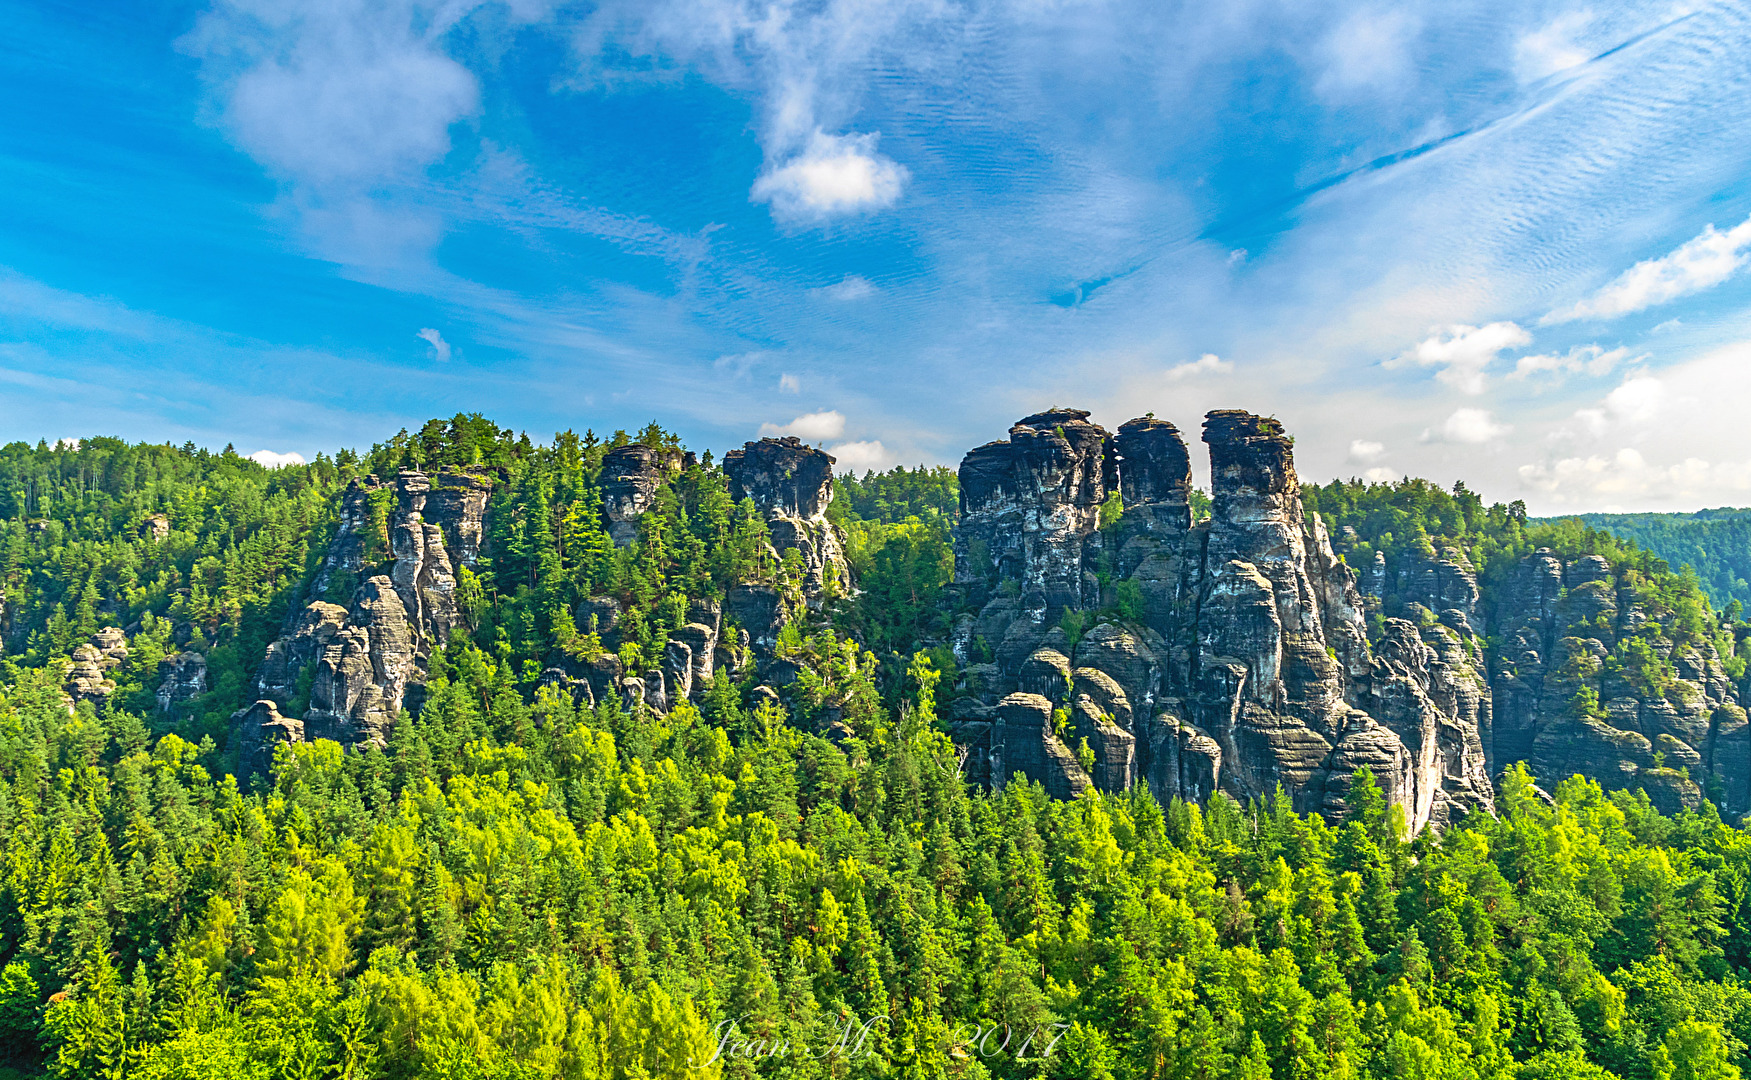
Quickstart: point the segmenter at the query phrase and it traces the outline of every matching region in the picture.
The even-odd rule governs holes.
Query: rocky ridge
[[[462,623],[456,600],[456,568],[474,565],[481,555],[490,478],[473,472],[444,473],[435,478],[406,469],[390,484],[371,479],[353,483],[341,497],[336,530],[305,596],[257,670],[252,685],[254,702],[231,717],[246,772],[267,767],[279,742],[326,738],[348,745],[382,745],[401,710],[419,707],[430,653]],[[628,671],[613,651],[565,662],[542,673],[542,683],[563,687],[585,704],[616,696],[628,709],[660,712],[703,693],[720,667],[737,673],[756,662],[771,666],[778,633],[796,613],[783,587],[754,581],[733,587],[723,601],[694,600],[685,623],[670,634],[660,666]],[[795,604],[815,606],[852,588],[841,538],[825,513],[833,496],[832,457],[792,439],[762,439],[725,455],[724,466],[734,497],[752,499],[765,520],[774,564],[794,549],[802,571]],[[632,543],[661,486],[695,463],[692,454],[631,444],[606,453],[601,472],[604,527],[617,546]],[[612,598],[594,597],[578,606],[576,624],[613,642],[621,608]],[[733,640],[721,640],[726,614],[737,628]],[[390,559],[368,566],[371,555],[386,548]]]
[[[1213,411],[1203,428],[1212,466],[1213,516],[1192,524],[1190,458],[1177,427],[1152,417],[1138,418],[1109,435],[1080,410],[1056,409],[1019,420],[1007,439],[970,451],[961,467],[962,515],[957,541],[957,580],[970,597],[987,596],[977,616],[962,619],[953,645],[967,665],[960,698],[946,706],[974,774],[998,783],[1018,770],[1060,794],[1091,786],[1115,791],[1146,780],[1159,797],[1206,798],[1218,789],[1243,800],[1270,794],[1280,783],[1301,809],[1342,816],[1350,774],[1366,764],[1415,830],[1494,805],[1481,738],[1488,695],[1480,654],[1458,630],[1394,621],[1377,649],[1370,646],[1356,576],[1336,554],[1318,516],[1303,513],[1290,441],[1275,421],[1239,411]],[[1117,491],[1124,516],[1102,531],[1101,510]],[[1127,616],[1086,627],[1094,608],[1117,607]]]
[[[1751,811],[1751,733],[1741,699],[1714,644],[1705,638],[1676,643],[1650,617],[1634,577],[1598,554],[1565,561],[1546,548],[1523,557],[1485,603],[1474,568],[1462,551],[1447,547],[1388,560],[1377,554],[1368,585],[1368,604],[1416,623],[1434,624],[1470,652],[1474,669],[1485,669],[1478,635],[1490,630],[1495,638],[1480,712],[1487,767],[1492,775],[1509,764],[1524,760],[1535,776],[1552,783],[1579,772],[1594,778],[1608,789],[1641,789],[1666,813],[1699,805],[1705,794],[1731,815]],[[1622,646],[1635,640],[1648,641],[1650,653],[1641,667],[1624,665]]]
[[[276,741],[326,737],[347,745],[382,744],[403,706],[418,706],[428,657],[462,621],[455,599],[455,567],[472,565],[481,554],[490,478],[473,472],[444,472],[435,480],[416,470],[402,470],[391,484],[370,478],[352,483],[341,498],[336,530],[301,608],[295,608],[281,637],[271,644],[252,682],[255,702],[232,716],[247,770],[265,767]],[[387,547],[387,566],[366,566],[368,553]],[[389,509],[380,534],[374,498]],[[337,594],[350,594],[345,606],[327,599]],[[303,714],[288,720],[281,710]]]

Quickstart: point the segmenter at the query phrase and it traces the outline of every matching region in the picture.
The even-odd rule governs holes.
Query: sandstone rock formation
[[[115,692],[116,684],[109,675],[126,661],[129,653],[126,636],[122,630],[112,626],[98,631],[89,642],[80,645],[73,651],[70,664],[64,678],[64,688],[70,706],[88,701],[99,707],[107,697]]]
[[[400,711],[422,692],[428,657],[462,623],[455,599],[455,567],[472,565],[483,550],[485,508],[492,484],[486,476],[468,472],[444,472],[435,480],[416,470],[402,470],[391,487],[372,480],[352,483],[342,497],[338,525],[302,607],[294,610],[281,637],[271,645],[252,682],[257,702],[231,718],[246,762],[263,763],[259,748],[277,740],[328,738],[349,745],[384,742]],[[385,535],[372,535],[371,497],[380,490],[394,495]],[[353,581],[346,606],[325,599]],[[390,556],[381,566],[365,565],[373,551]],[[282,716],[282,709],[303,715]]]
[[[812,602],[829,594],[846,595],[852,584],[839,532],[826,516],[826,509],[833,497],[833,456],[802,444],[796,437],[765,438],[724,454],[722,461],[731,496],[737,500],[752,499],[766,521],[775,555],[794,550],[801,556],[804,570],[803,590]]]
[[[1090,606],[1099,600],[1090,567],[1100,551],[1099,515],[1116,478],[1107,432],[1087,421],[1087,410],[1055,409],[1021,419],[1009,430],[1010,440],[989,443],[968,453],[960,469],[961,518],[956,541],[957,579],[964,583],[989,578],[1018,582],[1020,607],[1035,622],[1053,621],[1064,609]]]
[[[1666,812],[1699,805],[1706,784],[1715,787],[1714,798],[1730,813],[1751,809],[1751,746],[1744,713],[1713,643],[1705,636],[1675,642],[1648,620],[1636,583],[1595,554],[1565,563],[1546,548],[1523,558],[1498,600],[1492,619],[1502,643],[1492,673],[1494,702],[1493,759],[1502,764],[1524,759],[1539,779],[1554,783],[1578,771],[1594,777],[1608,788],[1642,788]],[[1619,646],[1646,648],[1647,662],[1639,662]]]
[[[156,692],[156,699],[159,712],[166,715],[172,715],[178,706],[207,693],[207,664],[204,656],[198,652],[186,651],[173,654],[161,660],[158,668],[160,684]]]
[[[658,490],[664,481],[693,464],[693,455],[687,452],[656,448],[640,443],[633,443],[610,450],[603,458],[600,481],[608,532],[616,547],[623,547],[634,542],[638,535],[636,522],[651,506]]]
[[[963,511],[956,542],[958,583],[969,593],[988,597],[979,615],[959,628],[954,645],[966,657],[983,647],[995,657],[994,670],[948,709],[963,720],[970,770],[1001,778],[1019,771],[1059,792],[1092,785],[1116,790],[1143,779],[1161,796],[1203,799],[1219,789],[1245,801],[1284,787],[1299,807],[1341,817],[1352,770],[1366,764],[1415,829],[1493,805],[1480,731],[1488,713],[1480,655],[1458,629],[1396,625],[1377,655],[1370,647],[1357,577],[1334,551],[1321,521],[1304,513],[1289,440],[1276,421],[1237,411],[1213,411],[1203,429],[1212,467],[1212,518],[1192,523],[1190,459],[1177,427],[1149,416],[1129,421],[1112,437],[1078,410],[1056,409],[1018,421],[1006,440],[971,450],[961,468]],[[1455,610],[1466,635],[1477,596],[1443,578],[1430,593]],[[1116,490],[1124,511],[1116,527],[1101,530],[1101,507]],[[992,705],[1001,718],[988,728],[972,716]],[[1101,607],[1125,616],[1087,626]],[[1075,761],[1084,742],[1092,776]]]

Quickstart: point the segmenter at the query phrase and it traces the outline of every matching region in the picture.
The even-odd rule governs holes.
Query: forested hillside
[[[955,579],[956,476],[940,468],[839,480],[830,543],[793,492],[774,496],[751,457],[691,455],[661,429],[534,441],[462,415],[372,448],[270,472],[234,455],[110,442],[0,449],[0,683],[0,1048],[23,1075],[163,1077],[1277,1077],[1604,1077],[1731,1080],[1751,1061],[1751,838],[1710,804],[1663,816],[1645,794],[1506,770],[1490,813],[1411,837],[1366,769],[1350,777],[1343,821],[1294,812],[1288,798],[1157,800],[1145,785],[1054,800],[1038,782],[971,785],[942,703],[979,676],[951,645],[969,605]],[[1696,583],[1609,536],[1413,483],[1305,489],[1351,566],[1419,564],[1455,546],[1492,591],[1541,546],[1569,561],[1600,554],[1641,603],[1643,633],[1598,626],[1624,679],[1658,684],[1675,649],[1706,646],[1731,661],[1747,625],[1714,614]],[[406,690],[381,743],[320,738],[314,720],[342,685]],[[264,742],[257,769],[239,739],[254,715],[309,722],[308,738]],[[1396,571],[1368,615],[1376,635],[1421,595]],[[813,559],[839,542],[858,588],[844,592]],[[1122,620],[1136,597],[1109,581],[1101,620]],[[319,632],[321,663],[292,663]]]
[[[1618,537],[1629,540],[1677,568],[1688,565],[1695,570],[1702,586],[1716,606],[1724,608],[1737,600],[1743,608],[1751,603],[1751,510],[1723,508],[1686,513],[1583,514],[1578,519],[1590,527],[1607,530]]]

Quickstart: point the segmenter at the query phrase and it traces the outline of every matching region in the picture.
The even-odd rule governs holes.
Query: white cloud
[[[844,433],[846,418],[836,410],[829,410],[800,415],[784,426],[764,422],[758,431],[762,437],[795,436],[807,442],[822,442],[837,438]]]
[[[892,457],[879,439],[841,443],[829,447],[828,451],[836,460],[837,467],[840,472],[860,472],[886,469],[892,462]]]
[[[1176,381],[1208,374],[1227,374],[1235,368],[1232,362],[1223,360],[1213,353],[1205,353],[1198,360],[1185,362],[1170,369],[1164,374],[1169,381]]]
[[[417,337],[426,341],[431,347],[433,358],[440,362],[446,362],[450,360],[452,353],[452,349],[449,343],[445,341],[438,330],[431,328],[422,328],[415,333]]]
[[[799,221],[817,220],[836,215],[884,208],[895,204],[910,174],[905,167],[876,152],[878,133],[832,136],[816,130],[803,151],[759,177],[750,192],[753,201],[770,203],[775,216],[782,220]]]
[[[1628,355],[1628,349],[1624,347],[1608,350],[1596,344],[1572,347],[1566,354],[1539,354],[1523,356],[1518,359],[1515,369],[1508,377],[1515,380],[1525,379],[1540,372],[1555,372],[1561,374],[1585,373],[1596,376],[1609,374],[1621,360]]]
[[[237,0],[220,0],[179,44],[203,61],[203,74],[220,94],[222,126],[239,147],[281,177],[322,187],[359,186],[437,161],[450,151],[449,126],[480,111],[480,95],[475,76],[441,50],[442,37],[474,4],[429,4],[408,0],[332,0],[328,3],[284,5]]]
[[[1489,411],[1475,408],[1458,408],[1445,420],[1439,432],[1425,431],[1422,441],[1429,442],[1435,441],[1471,445],[1487,443],[1512,431],[1510,426],[1497,422]]]
[[[1349,448],[1349,460],[1360,463],[1370,462],[1378,459],[1383,455],[1385,448],[1381,442],[1358,439],[1352,441]]]
[[[270,469],[276,469],[290,465],[303,465],[307,463],[300,453],[294,452],[278,452],[262,449],[248,455],[248,459],[256,462]]]
[[[1649,501],[1680,505],[1736,498],[1751,490],[1751,462],[1711,462],[1697,457],[1686,457],[1670,465],[1651,465],[1637,448],[1623,447],[1613,454],[1566,457],[1545,464],[1528,464],[1518,467],[1519,482],[1526,488],[1542,493],[1556,502],[1591,506],[1606,498],[1620,497],[1645,506]]]
[[[1435,378],[1468,394],[1481,394],[1486,382],[1485,371],[1503,350],[1521,347],[1531,342],[1531,335],[1515,323],[1504,321],[1481,326],[1452,325],[1426,339],[1410,350],[1385,362],[1388,368],[1413,364],[1426,367],[1440,367]]]
[[[1644,423],[1654,418],[1659,412],[1666,399],[1666,388],[1660,379],[1650,376],[1640,375],[1626,378],[1624,382],[1607,396],[1604,403],[1606,411],[1614,417],[1629,423]]]
[[[1635,312],[1720,284],[1747,263],[1746,247],[1751,244],[1751,218],[1726,232],[1720,232],[1710,223],[1701,234],[1664,256],[1639,262],[1603,288],[1569,308],[1550,312],[1540,321],[1546,325],[1586,318],[1605,319]]]
[[[878,291],[872,283],[860,275],[847,275],[843,280],[832,285],[819,288],[811,291],[835,301],[851,301],[865,298],[874,294]]]
[[[1386,467],[1374,467],[1364,471],[1363,478],[1373,483],[1386,483],[1398,480],[1405,474],[1401,471]]]
[[[1576,67],[1592,58],[1593,51],[1575,41],[1575,35],[1594,21],[1591,11],[1582,10],[1563,14],[1535,31],[1522,35],[1515,44],[1514,61],[1516,74],[1522,83],[1534,82],[1557,72]]]
[[[800,381],[796,375],[786,373],[781,375],[779,382],[779,389],[781,393],[798,394],[801,390]]]
[[[56,441],[53,447],[54,450],[71,451],[76,451],[82,446],[82,440],[78,438],[63,438]]]
[[[1316,91],[1327,97],[1358,90],[1376,90],[1393,86],[1402,81],[1410,68],[1411,58],[1410,47],[1421,27],[1416,18],[1400,7],[1381,10],[1356,12],[1339,24],[1321,43],[1326,67],[1316,83]]]

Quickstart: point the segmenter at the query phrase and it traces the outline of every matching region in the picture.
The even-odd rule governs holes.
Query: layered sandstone
[[[444,471],[435,481],[418,470],[402,470],[390,486],[372,480],[352,483],[342,497],[336,530],[302,607],[294,610],[280,638],[271,644],[252,681],[256,704],[235,713],[232,720],[245,765],[271,762],[271,742],[325,737],[347,745],[384,744],[402,708],[412,706],[423,691],[427,660],[463,622],[456,600],[456,567],[473,565],[483,551],[485,510],[492,483],[484,474]],[[393,495],[393,508],[381,534],[373,536],[372,495],[385,489]],[[326,599],[352,582],[345,606]],[[389,555],[380,565],[365,564],[373,551]]]
[[[1059,409],[1026,418],[1011,428],[1010,439],[977,448],[963,462],[957,577],[964,591],[988,597],[979,615],[959,627],[954,645],[966,656],[988,649],[995,663],[947,709],[961,721],[971,764],[994,778],[1016,770],[1063,791],[1078,786],[1056,761],[1086,744],[1088,784],[1111,790],[1146,781],[1159,796],[1203,799],[1220,790],[1245,801],[1284,788],[1300,808],[1342,817],[1350,774],[1366,764],[1415,829],[1493,804],[1480,734],[1488,691],[1465,638],[1438,626],[1425,637],[1408,623],[1395,628],[1379,656],[1370,647],[1357,577],[1335,552],[1323,524],[1302,507],[1290,440],[1275,420],[1227,409],[1209,414],[1203,435],[1211,460],[1213,509],[1210,520],[1192,523],[1190,456],[1176,426],[1149,416],[1129,421],[1112,437],[1078,410]],[[1065,720],[1061,729],[1020,721],[1012,690],[1043,700]],[[1124,510],[1115,526],[1101,530],[1101,508],[1116,490]],[[1477,601],[1445,583],[1436,592],[1455,601],[1461,623]],[[977,710],[994,706],[1010,718],[985,728]]]

